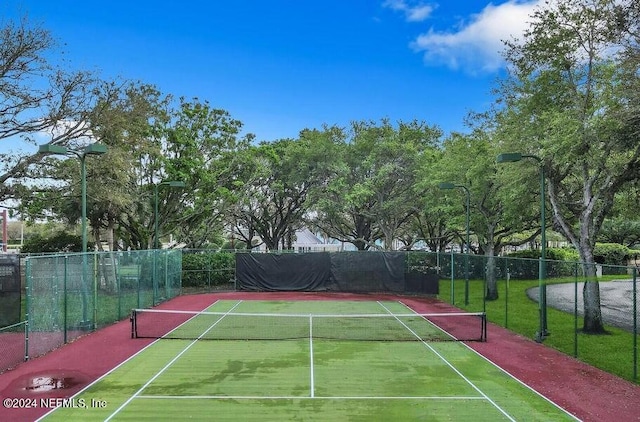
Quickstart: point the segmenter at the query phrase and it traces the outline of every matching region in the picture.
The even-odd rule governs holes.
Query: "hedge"
[[[207,287],[229,283],[233,283],[235,278],[235,254],[232,252],[220,252],[205,250],[184,250],[182,265],[183,281],[182,285],[185,287]]]

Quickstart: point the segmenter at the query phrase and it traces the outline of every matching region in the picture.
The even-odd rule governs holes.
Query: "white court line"
[[[171,366],[175,362],[205,335],[209,331],[216,326],[218,322],[224,318],[223,314],[219,319],[203,332],[198,338],[194,340],[188,345],[179,353],[168,363],[150,379],[137,391],[119,407],[107,418],[106,417],[105,422],[110,420],[117,414],[125,407],[155,380]],[[226,313],[229,313],[243,302],[239,301]]]
[[[423,340],[420,340],[422,344],[424,345],[435,354],[448,366],[466,382],[476,391],[483,397],[492,404],[495,408],[507,418],[511,421],[515,422],[515,419],[511,416],[488,396],[478,387],[462,373],[442,355],[429,344]],[[397,320],[406,328],[419,339],[421,337],[416,333],[402,321],[396,317]],[[382,302],[378,301],[378,302],[389,314],[394,315]]]
[[[562,407],[540,393],[527,384],[522,381],[513,375],[472,348],[464,342],[460,342],[463,346],[493,366],[503,373],[510,377],[510,378],[529,390],[543,399],[554,406],[559,410],[563,411],[567,416],[574,418],[577,422],[582,420],[572,414]],[[403,306],[417,314],[419,314],[406,304],[401,301],[397,301]]]
[[[171,396],[167,395],[149,396],[140,395],[135,399],[150,399],[148,400],[164,399],[175,400],[173,399],[218,400],[308,400],[312,399],[315,400],[485,400],[485,397],[475,396],[468,397],[460,396],[393,396],[389,397],[381,396],[318,396],[311,397],[307,396],[213,396],[209,395],[197,396]]]
[[[312,315],[309,315],[309,331],[310,353],[310,397],[313,398],[315,394],[314,381],[314,373],[313,340],[313,325],[312,323],[313,319]]]

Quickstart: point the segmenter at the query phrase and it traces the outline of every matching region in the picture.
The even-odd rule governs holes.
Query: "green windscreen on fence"
[[[41,355],[88,332],[128,317],[132,309],[150,307],[181,294],[181,252],[177,250],[147,250],[138,251],[100,252],[29,257],[26,261],[27,293],[27,318],[29,322],[29,343],[28,356],[33,357]]]
[[[19,255],[0,255],[0,327],[3,327],[19,323],[21,316],[21,283]]]
[[[436,271],[425,265],[419,272],[418,267],[409,262],[407,252],[366,252],[346,251],[342,252],[278,253],[236,253],[236,285],[239,290],[258,291],[314,291],[359,292],[365,293],[376,292],[413,293],[438,294],[439,278]]]

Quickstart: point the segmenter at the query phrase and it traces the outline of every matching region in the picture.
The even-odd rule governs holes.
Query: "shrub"
[[[594,258],[597,263],[611,265],[619,265],[626,266],[629,258],[632,256],[632,250],[622,244],[612,243],[596,243],[594,251]]]
[[[188,287],[201,287],[229,283],[233,283],[235,275],[235,254],[227,252],[203,251],[183,251],[182,269],[183,275],[183,286]]]
[[[572,248],[546,248],[546,259],[550,260],[561,261],[570,261],[575,262],[580,260],[578,252]],[[516,258],[521,258],[538,259],[540,256],[540,250],[522,250],[507,254],[506,256]]]
[[[29,239],[25,241],[21,249],[21,253],[32,253],[55,252],[82,252],[82,239],[80,236],[72,235],[62,231],[60,231],[52,236],[45,238],[39,235],[35,235]]]
[[[568,248],[547,248],[546,251],[546,277],[554,277],[569,276],[573,274],[575,268],[572,264],[579,261],[579,254],[574,249]],[[512,278],[517,279],[533,279],[538,277],[540,252],[539,250],[523,250],[508,254],[507,258],[521,258],[509,261],[509,268]]]

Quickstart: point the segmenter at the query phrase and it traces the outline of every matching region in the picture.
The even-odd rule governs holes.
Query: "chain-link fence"
[[[486,312],[489,321],[555,348],[605,370],[630,380],[638,380],[638,301],[638,269],[632,266],[596,265],[588,270],[587,266],[579,262],[508,257],[409,251],[406,260],[406,274],[437,274],[440,280],[438,298],[470,312]],[[220,252],[201,250],[184,252],[183,284],[192,292],[207,292],[235,288],[235,251]],[[596,312],[594,318],[602,323],[603,331],[598,334],[585,332],[585,284],[587,288],[587,299],[592,301],[589,312]],[[587,272],[596,274],[587,281]]]
[[[27,357],[33,357],[41,355],[86,333],[128,317],[132,308],[148,308],[181,293],[181,252],[177,250],[148,250],[146,251],[101,252],[30,257],[26,259],[26,318],[28,322]]]
[[[18,323],[21,319],[21,290],[20,261],[18,255],[8,254],[0,254],[0,328]]]
[[[236,251],[231,250],[227,251],[220,251],[201,249],[186,249],[182,251],[182,257],[183,291],[186,293],[197,293],[236,289],[235,258]]]
[[[504,257],[409,251],[406,260],[406,274],[436,274],[439,280],[438,299],[470,312],[486,312],[489,321],[541,342],[629,380],[638,380],[638,268],[631,266],[597,265],[591,269],[577,262]],[[202,250],[154,250],[125,252],[54,255],[28,258],[26,262],[27,298],[26,315],[28,330],[22,324],[0,333],[0,338],[21,337],[29,344],[24,355],[32,357],[43,354],[87,332],[127,317],[132,308],[146,308],[182,293],[236,290],[235,252]],[[603,330],[600,334],[588,332],[594,320],[602,323]],[[23,352],[19,351],[8,353],[22,358]],[[589,316],[585,324],[585,310]]]
[[[11,325],[0,328],[0,373],[12,368],[25,360],[26,356],[27,337],[26,333],[27,329],[27,324],[25,320]]]
[[[638,324],[640,320],[638,292],[638,267],[594,264],[587,265],[579,262],[502,257],[456,254],[440,254],[412,252],[413,260],[428,260],[438,268],[440,276],[439,299],[469,311],[485,311],[489,321],[557,349],[600,368],[630,380],[638,381]]]

